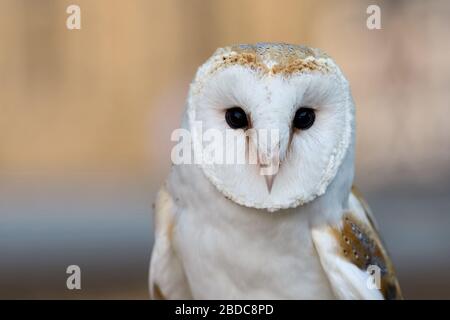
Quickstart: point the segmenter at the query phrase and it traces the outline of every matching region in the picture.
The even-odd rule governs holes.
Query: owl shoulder
[[[182,264],[173,246],[173,234],[174,230],[176,206],[172,196],[165,185],[163,186],[158,193],[154,208],[155,240],[152,253],[150,265],[150,276],[149,283],[150,295],[152,299],[188,299],[192,298],[189,286],[184,271]]]

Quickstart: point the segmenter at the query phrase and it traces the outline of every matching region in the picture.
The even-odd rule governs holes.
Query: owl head
[[[236,203],[244,206],[272,211],[304,205],[325,193],[344,163],[353,168],[353,156],[345,156],[353,152],[354,118],[354,104],[347,81],[334,61],[319,50],[301,46],[285,44],[259,43],[255,45],[237,45],[218,49],[198,70],[189,92],[185,126],[191,131],[194,154],[205,156],[211,149],[225,161],[201,161],[197,164],[211,183],[226,197]],[[208,131],[226,137],[233,133],[233,139],[211,139],[214,134],[205,140],[205,135]],[[236,161],[227,161],[229,153],[236,152],[241,153],[231,156]],[[349,177],[343,180],[353,179],[352,168]],[[240,155],[247,161],[238,161]],[[244,148],[234,148],[237,144]]]

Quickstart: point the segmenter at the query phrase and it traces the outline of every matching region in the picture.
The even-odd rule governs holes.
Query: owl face
[[[187,124],[192,133],[194,154],[207,154],[209,150],[221,151],[224,160],[231,151],[240,153],[231,157],[237,161],[203,161],[199,165],[208,179],[224,196],[241,205],[270,211],[302,205],[323,194],[336,175],[350,146],[353,138],[354,107],[348,84],[338,67],[331,59],[317,50],[304,47],[282,44],[256,44],[235,46],[219,49],[198,71],[189,93],[187,113]],[[236,139],[204,139],[204,132],[213,131],[227,138],[232,133]],[[234,148],[239,140],[244,148]],[[245,163],[239,162],[236,157],[243,156]],[[201,123],[201,132],[197,129]]]

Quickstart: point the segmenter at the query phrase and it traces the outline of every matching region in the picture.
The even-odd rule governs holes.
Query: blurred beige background
[[[357,182],[372,206],[398,270],[400,281],[407,298],[450,298],[450,278],[447,273],[450,267],[450,160],[450,41],[450,3],[446,1],[390,1],[210,0],[128,1],[96,0],[60,1],[0,0],[0,298],[147,298],[146,276],[152,241],[150,207],[155,192],[167,173],[170,165],[170,132],[178,126],[189,83],[199,65],[218,47],[234,43],[277,42],[304,44],[323,49],[339,63],[351,83],[357,110]],[[76,292],[65,289],[65,266],[79,263],[83,272],[83,290]],[[366,8],[370,3],[381,6],[382,30],[368,30]],[[71,3],[81,6],[81,30],[67,30],[66,9]]]

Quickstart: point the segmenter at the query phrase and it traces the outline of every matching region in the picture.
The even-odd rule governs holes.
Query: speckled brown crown
[[[262,72],[266,74],[278,74],[289,75],[299,72],[311,72],[316,71],[324,73],[328,73],[334,71],[334,64],[329,56],[319,50],[305,46],[280,43],[259,43],[252,45],[244,44],[225,47],[217,50],[214,56],[220,56],[221,60],[217,66],[213,71],[232,65],[243,65]]]

